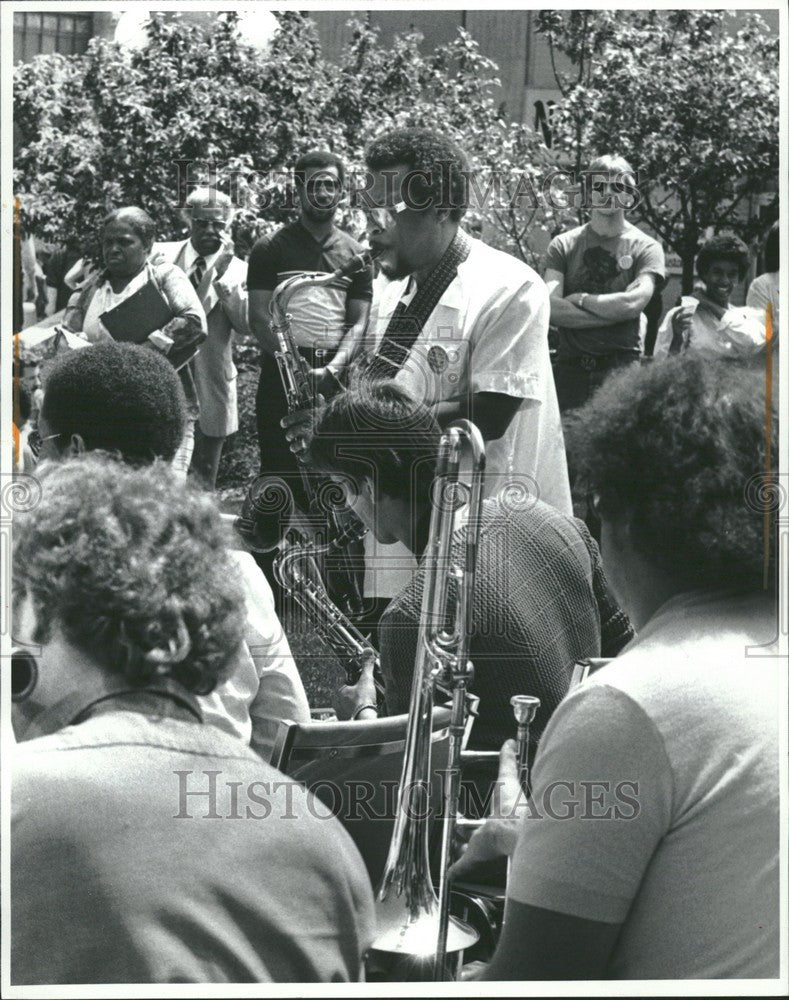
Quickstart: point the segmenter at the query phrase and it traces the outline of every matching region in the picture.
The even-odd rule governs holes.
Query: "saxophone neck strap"
[[[400,301],[390,319],[378,349],[369,366],[367,376],[374,379],[391,379],[398,373],[406,361],[415,342],[441,298],[457,274],[459,265],[467,259],[471,250],[471,238],[459,228],[453,240],[433,270],[418,288],[411,302],[407,304]]]

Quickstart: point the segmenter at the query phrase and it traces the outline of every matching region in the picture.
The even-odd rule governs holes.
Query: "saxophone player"
[[[301,493],[298,468],[279,423],[288,411],[274,355],[279,346],[270,326],[269,307],[274,289],[285,279],[303,272],[334,272],[363,250],[358,243],[334,223],[345,183],[345,168],[341,159],[329,151],[313,150],[300,156],[294,167],[295,187],[299,202],[299,218],[257,242],[250,255],[247,279],[250,325],[260,345],[261,369],[256,402],[257,425],[262,474],[282,475],[294,492],[294,501],[303,509],[307,506]],[[298,348],[315,372],[317,390],[323,389],[323,381],[350,362],[358,350],[366,323],[372,295],[372,273],[370,268],[322,288],[305,291],[289,305]]]

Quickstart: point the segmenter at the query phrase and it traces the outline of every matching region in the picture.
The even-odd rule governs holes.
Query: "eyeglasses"
[[[217,228],[221,230],[226,229],[229,220],[215,219],[193,218],[192,220],[194,225],[198,228],[203,229],[207,229],[210,227]]]
[[[387,229],[395,223],[397,215],[403,212],[407,207],[405,201],[399,201],[391,207],[378,207],[360,206],[363,213],[366,217],[368,226],[372,223],[379,230]]]
[[[596,193],[605,193],[610,190],[612,193],[621,194],[631,192],[632,188],[622,182],[616,181],[612,182],[599,181],[591,183],[591,190]]]
[[[28,444],[35,458],[39,458],[41,447],[44,442],[61,437],[60,433],[55,433],[41,437],[37,428],[33,428],[29,433],[28,438]]]

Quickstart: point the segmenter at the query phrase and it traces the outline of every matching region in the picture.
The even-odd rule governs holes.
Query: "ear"
[[[67,454],[70,456],[74,456],[83,454],[88,450],[81,435],[77,433],[72,433],[67,450]]]

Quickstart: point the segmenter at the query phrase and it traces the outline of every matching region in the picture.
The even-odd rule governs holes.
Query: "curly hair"
[[[118,451],[125,461],[134,464],[149,463],[158,457],[169,460],[175,455],[183,437],[186,418],[186,402],[178,376],[168,361],[155,351],[137,345],[118,343],[103,343],[75,351],[56,359],[46,378],[42,412],[53,433],[60,433],[62,443],[75,433],[81,436],[88,450]]]
[[[387,495],[410,502],[414,496],[428,498],[434,474],[441,431],[430,411],[424,404],[415,401],[395,383],[383,381],[366,384],[336,395],[319,413],[311,435],[309,448],[312,462],[324,473],[343,474],[358,482],[363,478],[374,478],[378,488]]]
[[[428,204],[440,208],[448,208],[450,219],[458,222],[467,210],[469,199],[469,165],[466,155],[456,143],[444,135],[425,128],[404,128],[389,131],[374,139],[365,150],[366,164],[370,170],[381,171],[400,166],[408,167],[413,173],[412,196],[416,205]]]
[[[54,627],[60,627],[66,639],[110,672],[122,674],[131,685],[142,687],[159,678],[170,677],[198,695],[213,690],[243,638],[245,609],[243,593],[227,552],[225,528],[211,498],[175,480],[168,467],[159,462],[144,469],[133,469],[95,451],[61,463],[45,463],[40,467],[41,500],[38,506],[15,517],[13,537],[13,581],[16,600],[26,593],[31,597],[37,623],[35,642],[47,643]]]
[[[696,256],[696,269],[699,276],[704,279],[714,260],[722,260],[736,264],[740,281],[745,275],[749,265],[749,254],[748,249],[744,242],[735,236],[728,235],[714,236],[701,245]]]
[[[567,428],[568,457],[579,470],[587,488],[599,492],[601,514],[630,516],[633,542],[652,563],[689,587],[729,584],[760,588],[763,569],[763,509],[749,500],[749,492],[765,471],[765,387],[762,373],[743,362],[728,360],[712,361],[685,355],[657,364],[612,375]],[[771,456],[777,456],[777,421],[772,422]]]

